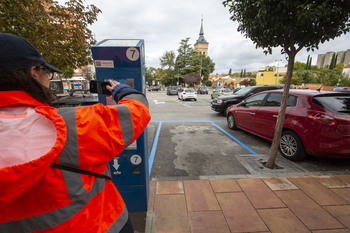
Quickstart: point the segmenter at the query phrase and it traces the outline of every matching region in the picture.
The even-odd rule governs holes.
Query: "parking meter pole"
[[[127,84],[146,95],[145,66],[144,41],[140,40],[107,39],[99,42],[91,48],[95,67],[97,80],[106,81],[110,78],[123,84]],[[147,141],[147,129],[146,129],[135,142],[124,150],[121,154],[116,156],[113,160],[109,162],[112,179],[119,191],[125,202],[129,212],[147,212],[149,192],[148,154]],[[103,104],[116,104],[108,95],[98,94],[99,102]],[[136,222],[132,218],[131,222]]]

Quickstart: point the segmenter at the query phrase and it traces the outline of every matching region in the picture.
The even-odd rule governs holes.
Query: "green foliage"
[[[73,77],[74,72],[74,68],[70,66],[67,66],[66,68],[62,70],[63,72],[63,76],[65,79],[69,79]]]
[[[165,68],[166,75],[163,77],[162,82],[165,85],[174,85],[176,84],[175,69],[175,52],[173,51],[166,51],[162,57],[160,58],[160,62],[161,66],[163,69]]]
[[[249,85],[251,86],[255,86],[256,84],[256,80],[255,79],[251,79]]]
[[[102,11],[93,5],[83,6],[83,0],[70,0],[66,2],[65,6],[59,5],[58,2],[50,0],[6,0],[1,2],[0,7],[1,16],[0,25],[0,32],[15,34],[24,38],[31,42],[42,54],[46,61],[59,69],[64,70],[68,65],[77,68],[86,65],[92,62],[90,49],[92,45],[96,43],[92,33],[88,26],[93,24],[97,19],[97,15]],[[48,10],[45,9],[44,4],[50,4]]]
[[[166,68],[164,69],[174,70],[175,66],[175,52],[173,51],[166,51],[162,57],[160,59],[160,64],[163,69]]]
[[[231,20],[239,22],[238,30],[253,41],[257,47],[264,47],[266,53],[271,53],[273,47],[281,46],[283,51],[286,52],[290,49],[291,45],[298,45],[297,51],[304,47],[308,50],[318,48],[318,44],[324,42],[339,36],[344,33],[349,31],[349,22],[350,8],[349,1],[315,1],[295,0],[291,1],[269,0],[223,0],[224,6],[228,7],[231,14]]]
[[[294,71],[303,70],[307,69],[306,68],[306,64],[301,62],[296,61],[294,64]]]
[[[212,81],[208,80],[205,80],[204,82],[205,86],[212,86]]]
[[[333,70],[336,66],[338,54],[333,53],[333,54],[330,66],[329,67],[330,70]]]
[[[189,39],[191,38],[185,38],[187,39],[182,39],[180,43],[180,46],[177,51],[178,51],[178,55],[176,59],[175,66],[176,64],[176,69],[178,69],[181,75],[183,75],[187,74],[186,69],[188,67],[191,65],[192,56],[194,55],[194,51],[191,45],[190,43],[189,45]]]
[[[153,67],[146,67],[145,74],[146,72],[146,83],[147,81],[148,85],[152,85],[153,80],[156,80],[155,73],[156,75],[156,71],[157,69]]]
[[[180,46],[178,49],[178,55],[175,61],[174,78],[177,82],[177,80],[182,81],[184,76],[189,75],[198,75],[199,77],[203,77],[203,81],[208,80],[209,76],[214,70],[215,65],[209,56],[206,57],[200,53],[196,52],[189,43],[189,38],[181,39]]]
[[[209,76],[215,69],[215,64],[211,59],[209,56],[205,57],[202,54],[202,72],[203,80],[208,80]]]
[[[311,69],[312,57],[311,58],[309,54],[307,60],[307,61],[305,69],[308,70],[310,70]]]

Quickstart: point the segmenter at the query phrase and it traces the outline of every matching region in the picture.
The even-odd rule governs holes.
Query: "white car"
[[[178,99],[180,99],[184,101],[185,100],[190,99],[194,99],[192,100],[197,101],[197,94],[195,90],[191,88],[181,88],[178,93]]]

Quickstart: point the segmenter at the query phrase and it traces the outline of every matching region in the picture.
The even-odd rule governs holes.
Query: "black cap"
[[[30,67],[33,66],[42,65],[48,68],[50,71],[54,72],[63,73],[60,70],[52,66],[45,61],[38,50],[32,46],[33,45],[23,38],[12,34],[6,33],[0,33],[0,72],[4,72],[4,71]]]

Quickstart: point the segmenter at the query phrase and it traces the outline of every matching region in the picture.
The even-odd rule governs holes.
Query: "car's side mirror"
[[[237,106],[241,107],[245,107],[246,106],[245,101],[243,101]]]

